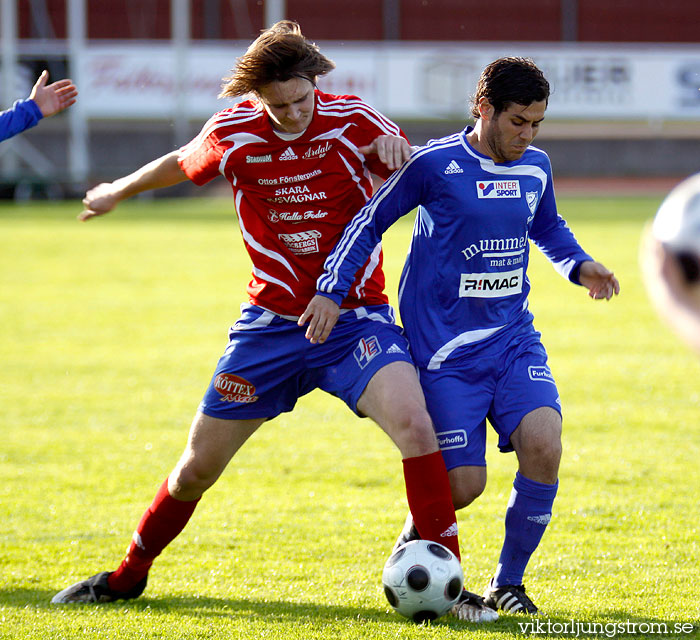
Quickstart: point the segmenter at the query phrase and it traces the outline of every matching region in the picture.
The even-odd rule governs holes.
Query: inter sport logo
[[[476,181],[477,195],[479,199],[504,198],[521,198],[519,180],[501,180],[499,181]]]

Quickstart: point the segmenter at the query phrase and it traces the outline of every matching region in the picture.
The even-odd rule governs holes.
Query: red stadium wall
[[[483,41],[555,41],[561,38],[561,26],[560,0],[529,0],[525,6],[521,0],[498,0],[494,3],[481,0],[433,0],[426,2],[403,0],[401,4],[401,40],[460,40]]]
[[[264,27],[264,16],[262,3],[257,0],[239,0],[235,3],[228,0],[192,0],[192,14],[191,18],[192,30],[192,39],[221,39],[228,40],[233,39],[250,40],[257,36]]]
[[[65,38],[67,30],[66,21],[67,4],[66,0],[47,0],[44,4],[43,16],[37,16],[31,9],[29,0],[19,0],[17,14],[20,38]]]
[[[353,0],[341,3],[333,2],[319,2],[315,0],[287,0],[287,17],[300,23],[305,34],[313,40],[380,40],[384,39],[382,4],[382,0]]]
[[[589,42],[653,42],[696,43],[700,42],[700,2],[696,0],[614,0],[579,0],[578,25],[578,40]]]
[[[565,39],[563,23],[566,19],[570,39],[586,42],[661,42],[676,43],[700,41],[700,1],[693,0],[531,0],[525,5],[519,0],[394,0],[394,12],[398,17],[398,24],[385,23],[384,8],[393,2],[382,0],[354,0],[344,3],[316,0],[287,0],[287,16],[300,22],[305,32],[314,40],[379,40],[394,36],[402,40],[515,41],[557,42]],[[166,39],[170,37],[170,0],[88,0],[87,35],[92,39]],[[192,0],[192,37],[196,39],[251,39],[261,31],[264,21],[263,0]],[[21,38],[66,38],[66,0],[46,0],[42,2],[19,0],[18,10]]]

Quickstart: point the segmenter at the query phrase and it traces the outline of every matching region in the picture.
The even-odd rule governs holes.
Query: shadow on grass
[[[194,618],[231,619],[257,618],[273,625],[292,621],[296,623],[311,622],[321,625],[331,625],[343,620],[365,623],[397,624],[412,627],[413,623],[390,611],[371,607],[334,605],[317,602],[294,602],[282,600],[262,600],[195,596],[187,597],[179,596],[152,598],[144,596],[134,600],[94,605],[79,604],[73,605],[54,605],[49,602],[56,592],[42,589],[22,588],[0,588],[0,602],[3,606],[47,612],[60,611],[79,616],[97,606],[106,613],[111,609],[120,615],[127,609],[136,616],[140,613],[183,616],[190,616]],[[459,621],[448,615],[434,622],[433,626],[459,630],[474,626],[470,623]],[[503,630],[509,627],[502,627],[497,630]]]
[[[340,620],[387,624],[413,625],[409,621],[389,611],[370,607],[334,605],[315,602],[294,602],[282,600],[263,600],[196,596],[186,597],[180,596],[153,598],[143,596],[135,600],[96,605],[107,612],[111,609],[122,615],[126,608],[136,615],[141,612],[156,613],[166,616],[172,614],[197,618],[260,618],[271,624],[310,621],[323,625],[336,623]],[[666,638],[697,638],[700,631],[700,618],[691,618],[681,621],[636,615],[628,611],[618,610],[597,614],[593,612],[587,617],[501,615],[497,622],[481,625],[459,621],[448,615],[432,623],[433,626],[458,630],[470,628],[497,633],[510,632],[522,637],[541,636],[565,638],[645,638],[662,636]],[[0,588],[0,601],[4,606],[22,609],[69,611],[78,616],[95,605],[53,605],[49,603],[55,592],[42,589],[22,588]]]

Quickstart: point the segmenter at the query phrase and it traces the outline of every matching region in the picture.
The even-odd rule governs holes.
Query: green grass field
[[[532,306],[560,389],[565,413],[564,456],[554,518],[526,574],[527,589],[545,613],[538,627],[521,627],[528,619],[508,615],[486,627],[445,618],[429,626],[415,626],[391,612],[380,585],[381,569],[406,514],[399,454],[375,425],[352,415],[341,402],[317,391],[259,431],[203,500],[187,528],[156,562],[146,594],[138,600],[94,607],[49,605],[51,595],[75,581],[118,565],[138,519],[180,454],[192,416],[244,298],[249,266],[228,200],[158,200],[126,204],[114,215],[79,225],[79,203],[0,204],[0,497],[0,638],[219,639],[473,638],[491,640],[542,635],[576,637],[563,626],[579,623],[579,637],[700,637],[700,362],[657,319],[648,305],[637,267],[637,246],[643,225],[653,214],[661,198],[560,199],[560,208],[584,246],[619,276],[623,293],[613,302],[595,302],[559,277],[535,249],[531,258]],[[515,456],[498,454],[492,437],[489,443],[489,483],[483,497],[458,517],[467,587],[480,592],[494,569],[502,538],[503,516],[515,467]],[[393,296],[413,223],[405,219],[384,239],[389,288]]]

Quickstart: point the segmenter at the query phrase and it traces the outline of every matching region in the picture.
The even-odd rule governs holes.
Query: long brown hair
[[[296,77],[305,78],[315,84],[316,78],[329,72],[335,68],[335,64],[321,53],[318,47],[303,36],[299,24],[293,21],[284,20],[277,23],[265,31],[251,44],[246,52],[238,61],[230,76],[224,79],[219,97],[236,97],[252,92],[256,92],[262,87],[274,81],[284,82]]]

